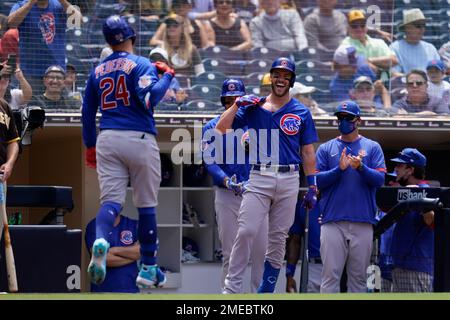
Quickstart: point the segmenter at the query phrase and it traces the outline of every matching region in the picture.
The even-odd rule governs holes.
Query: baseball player
[[[400,219],[395,225],[393,230],[390,251],[392,258],[392,279],[394,292],[433,292],[434,244],[434,211],[424,212],[415,212],[409,212]],[[425,180],[425,170],[427,159],[421,152],[413,148],[406,148],[395,158],[390,160],[396,164],[394,171],[396,174],[396,182],[402,186],[417,187],[430,187]]]
[[[340,291],[340,280],[345,264],[347,272],[347,284],[348,292],[366,292],[366,270],[370,263],[373,239],[373,226],[376,222],[375,216],[377,211],[375,196],[377,188],[384,184],[384,176],[386,171],[384,157],[381,147],[378,143],[362,136],[358,132],[358,127],[360,123],[360,109],[357,103],[350,101],[339,104],[335,113],[338,119],[338,128],[342,135],[319,146],[317,153],[317,184],[322,196],[319,205],[323,217],[321,227],[320,250],[323,266],[322,276],[321,293],[336,293]]]
[[[153,286],[162,286],[167,279],[156,264],[156,254],[158,246],[156,214],[157,196],[161,177],[159,149],[155,137],[157,133],[153,116],[153,109],[164,95],[174,75],[174,71],[165,64],[158,62],[153,66],[148,59],[133,54],[133,46],[136,36],[134,31],[123,17],[115,15],[107,18],[103,26],[103,31],[106,41],[113,48],[113,53],[100,63],[92,72],[88,80],[82,109],[83,141],[87,148],[86,155],[86,162],[89,167],[97,168],[101,193],[101,206],[96,218],[96,237],[92,249],[92,256],[88,269],[91,280],[95,285],[104,281],[106,270],[105,265],[107,253],[110,245],[106,239],[112,228],[116,216],[121,212],[126,196],[127,186],[129,182],[133,190],[133,201],[139,212],[138,239],[141,246],[141,266],[136,282],[139,287],[146,288]],[[101,112],[100,125],[100,132],[97,139],[95,119],[99,107]],[[158,70],[165,74],[159,79],[157,74]]]
[[[244,192],[238,220],[239,228],[232,250],[223,293],[242,293],[242,280],[250,255],[251,248],[264,220],[268,217],[268,246],[265,257],[263,278],[258,289],[259,293],[274,292],[279,273],[284,259],[286,237],[294,219],[299,187],[299,169],[302,162],[309,186],[305,199],[305,205],[311,208],[315,205],[316,200],[315,155],[313,143],[319,140],[310,111],[296,100],[289,97],[289,90],[295,81],[295,63],[289,59],[282,57],[274,61],[270,70],[272,87],[272,93],[264,99],[251,95],[238,98],[234,104],[222,114],[215,128],[225,134],[227,129],[248,127],[250,140],[250,161],[252,165],[248,183]],[[275,146],[271,144],[271,139],[278,142]]]
[[[309,212],[308,241],[308,279],[307,292],[312,293],[319,293],[320,291],[322,267],[322,263],[320,255],[320,229],[319,218],[320,214],[319,205],[317,205]],[[295,220],[289,231],[289,238],[287,239],[286,260],[286,292],[292,293],[297,292],[297,285],[294,278],[296,269],[296,265],[299,259],[300,253],[300,243],[301,239],[304,235],[305,225],[306,210],[301,200],[299,200],[296,205]]]
[[[238,217],[242,199],[242,194],[245,189],[244,185],[247,181],[249,176],[250,166],[248,163],[248,155],[245,162],[240,163],[237,154],[237,148],[241,147],[239,141],[234,141],[233,156],[233,162],[223,161],[219,164],[215,162],[211,164],[206,163],[206,169],[212,177],[215,185],[215,202],[216,220],[218,225],[219,237],[222,247],[223,260],[222,261],[222,279],[221,277],[222,290],[224,287],[224,281],[228,271],[231,250],[238,230]],[[256,236],[251,252],[252,269],[251,270],[251,292],[256,292],[263,274],[264,259],[267,246],[267,219],[265,219],[261,225],[261,229]],[[223,83],[221,97],[222,104],[226,110],[230,108],[238,97],[245,95],[245,87],[242,80],[226,79]],[[215,144],[216,152],[222,152],[223,156],[221,159],[227,159],[226,139],[231,136],[226,134],[221,137],[223,142],[221,145]],[[220,117],[220,115],[207,123],[203,129],[203,135],[205,138],[205,133],[211,130],[215,130],[216,125]],[[207,147],[214,143],[213,139],[205,142]],[[245,141],[246,134],[244,133],[240,139]]]

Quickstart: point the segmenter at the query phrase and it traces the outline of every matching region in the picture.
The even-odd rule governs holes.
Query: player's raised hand
[[[349,158],[346,153],[347,151],[345,147],[342,152],[340,157],[339,166],[341,170],[346,170],[350,164],[350,162]]]
[[[85,158],[87,168],[88,167],[94,169],[96,169],[96,148],[95,146],[93,147],[87,148]]]
[[[172,75],[173,76],[175,76],[175,72],[174,69],[170,68],[167,64],[161,61],[156,61],[158,62],[154,63],[155,66],[159,72],[164,73],[168,73]]]
[[[245,107],[258,104],[261,100],[261,98],[255,95],[245,95],[236,99],[236,104],[239,108],[241,107]]]
[[[353,169],[357,169],[361,167],[362,163],[362,158],[360,156],[356,156],[350,155],[348,156],[349,164]]]

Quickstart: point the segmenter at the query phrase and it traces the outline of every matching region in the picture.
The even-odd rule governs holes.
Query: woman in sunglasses
[[[449,107],[445,104],[443,100],[435,96],[432,96],[427,93],[427,74],[423,71],[414,69],[409,72],[406,77],[407,93],[406,97],[396,101],[393,106],[393,110],[398,110],[399,113],[412,113],[422,115],[449,114]]]
[[[232,50],[241,51],[245,51],[251,49],[251,37],[249,29],[247,25],[243,19],[235,17],[233,3],[234,5],[234,0],[215,0],[214,3],[216,8],[217,16],[211,19],[211,24],[215,34],[215,44],[228,47]]]
[[[436,48],[432,44],[422,40],[426,27],[426,19],[422,11],[417,8],[409,10],[403,12],[403,21],[399,26],[399,30],[405,33],[404,39],[397,40],[391,44],[390,48],[398,58],[399,64],[394,67],[392,71],[394,76],[403,76],[414,69],[425,70],[429,61],[434,60],[439,60],[440,58]]]

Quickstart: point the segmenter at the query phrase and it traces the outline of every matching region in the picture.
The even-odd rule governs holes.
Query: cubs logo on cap
[[[288,135],[294,135],[298,133],[300,129],[301,125],[301,119],[298,115],[294,114],[285,114],[280,120],[280,127],[283,132]]]
[[[132,232],[128,230],[125,230],[120,233],[120,240],[123,244],[128,245],[134,244],[133,243],[133,236]]]
[[[236,89],[236,85],[233,83],[229,83],[228,86],[228,90],[231,91],[235,91]]]
[[[281,60],[280,64],[284,67],[287,67],[288,65],[288,61],[286,60]]]

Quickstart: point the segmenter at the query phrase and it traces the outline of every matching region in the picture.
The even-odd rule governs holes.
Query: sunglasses
[[[423,29],[427,26],[424,24],[412,24],[415,28],[420,29],[422,29],[423,27]]]
[[[353,29],[361,28],[365,28],[366,27],[366,23],[353,23],[355,24],[350,24],[350,27]]]
[[[348,114],[338,114],[337,117],[339,121],[347,120],[348,121],[352,122],[356,120],[356,116]]]
[[[233,3],[233,1],[231,0],[216,0],[213,2],[217,5],[223,4],[224,5],[232,5]]]
[[[373,87],[369,86],[360,86],[355,89],[359,92],[369,92],[373,90]]]
[[[425,82],[421,81],[410,81],[412,82],[407,82],[407,86],[413,87],[411,86],[417,86],[417,87],[421,86],[425,84]]]
[[[167,24],[166,25],[168,28],[173,27],[178,27],[180,24],[178,22],[174,21],[169,21],[165,23]]]

